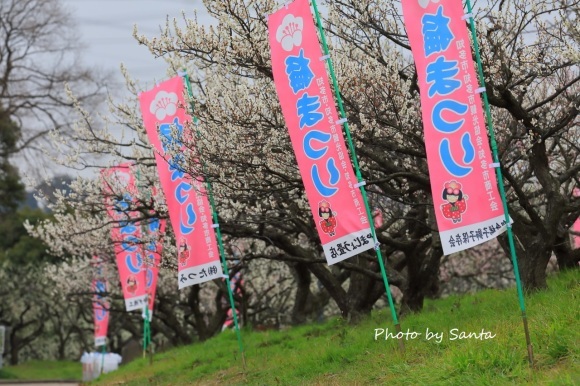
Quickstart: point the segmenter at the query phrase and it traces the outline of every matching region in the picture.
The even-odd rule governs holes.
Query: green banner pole
[[[148,306],[148,299],[150,295],[148,292],[147,297],[147,304],[145,314],[147,330],[147,335],[146,333],[147,341],[146,350],[149,354],[149,364],[151,365],[153,362],[153,351],[151,333],[151,322],[152,316],[149,311]]]
[[[230,306],[232,311],[232,315],[240,353],[242,360],[244,371],[246,368],[246,363],[244,349],[242,341],[241,332],[239,326],[235,303],[229,276],[229,270],[227,265],[221,232],[219,227],[218,216],[216,209],[211,182],[207,176],[204,179],[204,180],[212,212],[213,225],[215,229],[218,243],[220,258],[223,270],[227,288]],[[193,94],[189,77],[184,69],[181,75],[183,76],[190,101],[192,112],[194,111],[193,98]],[[198,122],[197,118],[192,117],[193,121],[192,124],[197,124]],[[199,130],[196,130],[196,135],[199,139],[200,135]],[[205,170],[205,164],[202,163],[203,170]]]
[[[506,221],[507,233],[516,283],[517,291],[524,329],[530,366],[534,366],[533,351],[528,326],[526,311],[517,258],[513,234],[508,209],[507,201],[500,163],[494,131],[490,107],[485,87],[485,80],[479,47],[477,39],[476,30],[473,14],[472,6],[470,0],[466,0],[467,14],[469,22],[477,65],[478,75],[480,86],[484,88],[482,94],[486,117],[488,134],[490,138],[491,149],[497,176],[497,181],[502,201]]]
[[[372,236],[375,242],[375,249],[388,300],[392,316],[397,332],[401,332],[401,327],[399,323],[395,306],[393,301],[382,255],[376,236],[376,231],[365,188],[364,183],[358,162],[355,149],[346,115],[333,65],[329,55],[329,51],[326,39],[324,33],[317,5],[315,0],[311,0],[319,32],[321,38],[327,65],[333,84],[335,97],[340,111],[340,119],[344,119],[344,128],[346,135],[350,154],[354,165],[358,183],[361,184],[359,187],[365,206],[367,216],[371,230]],[[404,350],[404,343],[402,339],[399,339],[400,348]]]
[[[150,333],[150,322],[149,318],[148,301],[148,295],[149,297],[148,293],[146,299],[146,304],[144,314],[144,323],[143,344],[143,358],[145,358],[147,353],[147,350],[149,346],[151,338]]]

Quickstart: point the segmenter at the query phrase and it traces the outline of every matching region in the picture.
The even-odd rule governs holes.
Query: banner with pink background
[[[218,278],[223,276],[212,218],[212,212],[207,196],[203,180],[189,176],[179,166],[181,154],[173,155],[168,154],[169,150],[183,148],[182,140],[186,124],[192,120],[185,110],[184,83],[181,77],[177,76],[139,95],[141,111],[148,137],[155,150],[155,157],[162,189],[166,200],[171,224],[175,233],[178,250],[178,288],[182,288]]]
[[[573,243],[573,248],[576,249],[580,248],[580,218],[578,218],[574,223],[572,227],[573,236],[572,237]]]
[[[136,195],[136,189],[134,177],[130,170],[131,164],[127,163],[102,170],[106,207],[108,215],[115,223],[111,230],[111,237],[113,241],[119,275],[127,312],[145,307],[147,295],[146,280],[146,274],[143,264],[143,249],[141,243],[141,227],[135,220],[140,216],[138,212],[129,210]],[[118,196],[113,193],[112,186],[125,188],[122,195]]]
[[[483,90],[479,85],[470,46],[470,42],[461,0],[432,1],[428,0],[409,0],[402,2],[404,19],[407,32],[416,66],[421,97],[422,115],[429,173],[436,218],[445,255],[467,249],[496,237],[507,229],[501,197],[498,191],[495,168],[488,141],[480,94]]]
[[[152,212],[151,217],[140,222],[135,220],[141,216],[139,212],[126,210],[134,203],[138,188],[135,181],[134,164],[126,163],[121,165],[103,170],[105,190],[109,192],[110,200],[108,204],[108,213],[110,218],[119,222],[118,226],[112,229],[112,236],[115,243],[115,249],[120,277],[128,311],[145,307],[141,295],[143,285],[149,308],[149,316],[153,313],[155,296],[162,251],[161,236],[165,233],[166,220],[156,218]],[[112,198],[109,183],[113,183],[124,190],[122,199]]]
[[[338,117],[322,51],[320,47],[308,0],[295,0],[268,17],[268,24],[273,74],[277,92],[311,210],[328,264],[333,264],[375,247],[364,203],[351,162],[343,137],[341,122]]]
[[[571,228],[572,232],[572,248],[576,249],[580,248],[580,218],[578,218],[573,224]],[[576,197],[580,197],[580,188],[576,187],[573,191],[573,196]]]

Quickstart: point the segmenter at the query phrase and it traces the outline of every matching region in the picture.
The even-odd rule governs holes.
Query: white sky
[[[138,45],[132,35],[133,27],[136,24],[140,33],[150,37],[159,36],[159,26],[164,26],[167,14],[172,19],[182,20],[182,10],[189,17],[193,17],[195,9],[201,22],[207,15],[201,0],[60,0],[65,8],[69,10],[77,22],[77,26],[80,41],[86,48],[83,52],[86,64],[110,70],[120,77],[119,67],[122,62],[128,69],[132,77],[138,79],[144,84],[165,76],[166,66],[162,58],[155,59],[145,46]]]

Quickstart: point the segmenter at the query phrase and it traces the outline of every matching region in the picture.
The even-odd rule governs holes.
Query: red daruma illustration
[[[450,219],[455,223],[458,223],[462,221],[461,214],[465,212],[467,208],[467,202],[468,196],[463,194],[461,184],[455,181],[451,181],[445,184],[442,196],[443,200],[447,200],[447,203],[441,205],[441,209],[445,218]]]
[[[131,294],[135,294],[137,290],[138,286],[138,282],[136,277],[134,275],[130,275],[127,279],[127,291]]]
[[[328,202],[323,200],[319,205],[319,216],[323,219],[318,223],[321,225],[323,232],[327,233],[330,237],[335,235],[335,230],[337,223],[335,216],[336,212],[333,212]]]
[[[182,239],[179,246],[178,258],[178,262],[180,266],[186,266],[187,262],[187,261],[190,257],[190,249],[189,249],[187,244],[184,239]]]

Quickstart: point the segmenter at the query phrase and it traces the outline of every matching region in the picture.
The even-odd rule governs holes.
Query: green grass
[[[6,379],[23,380],[80,380],[82,377],[82,365],[80,362],[58,361],[32,361],[14,366],[8,366],[5,364],[6,367],[0,369],[0,380]]]
[[[575,270],[549,279],[549,290],[526,296],[527,314],[535,361],[534,370],[529,367],[522,318],[515,289],[503,291],[491,290],[471,295],[457,296],[427,302],[422,313],[409,316],[401,321],[403,331],[422,333],[416,339],[404,341],[406,348],[403,354],[398,348],[398,341],[392,339],[384,340],[384,333],[378,340],[374,339],[376,328],[394,330],[389,310],[379,310],[355,327],[337,318],[326,323],[297,327],[284,331],[242,332],[246,353],[247,368],[243,369],[234,332],[226,332],[204,343],[183,347],[155,355],[152,366],[147,360],[137,360],[97,380],[95,385],[171,385],[216,384],[286,385],[307,384],[351,385],[360,384],[465,385],[507,385],[530,384],[567,385],[580,384],[580,274]],[[455,328],[467,332],[489,332],[490,339],[452,339],[449,331]],[[427,327],[431,332],[444,333],[440,343],[424,338]]]
[[[416,339],[404,341],[406,349],[404,353],[398,349],[398,341],[392,339],[384,340],[384,333],[378,340],[374,339],[376,328],[394,330],[388,309],[375,312],[355,327],[336,317],[326,323],[302,326],[282,331],[242,332],[246,353],[247,368],[243,369],[235,334],[228,331],[206,342],[178,348],[155,355],[151,366],[148,360],[140,359],[123,366],[117,371],[104,375],[90,385],[209,385],[213,384],[288,385],[374,385],[378,384],[441,385],[580,385],[580,271],[560,275],[549,280],[549,290],[526,296],[527,313],[536,366],[532,370],[528,364],[525,336],[515,288],[504,291],[490,290],[471,295],[459,296],[427,302],[422,313],[406,317],[401,322],[403,331],[422,333]],[[493,339],[451,339],[449,332],[453,328],[468,332],[488,331]],[[427,327],[431,332],[444,333],[441,342],[424,339]]]

